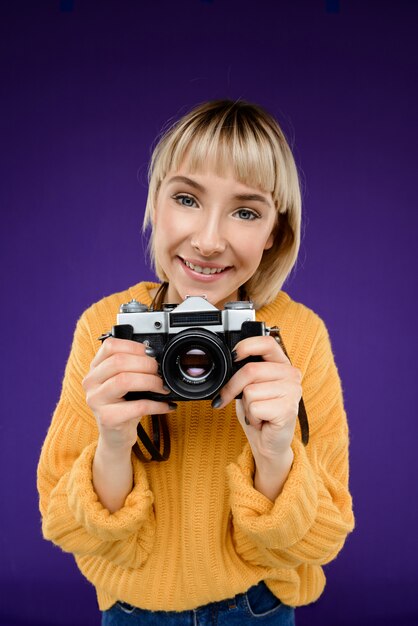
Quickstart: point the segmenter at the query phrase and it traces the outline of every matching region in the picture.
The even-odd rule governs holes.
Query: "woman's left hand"
[[[236,401],[236,413],[251,447],[259,476],[279,475],[284,467],[286,478],[293,459],[291,448],[302,390],[301,386],[302,376],[301,371],[292,366],[280,346],[272,336],[256,336],[241,341],[235,346],[236,362],[251,356],[262,356],[263,362],[249,362],[239,369],[221,390],[222,403],[217,408],[222,408],[242,392],[242,399]],[[280,493],[282,485],[277,485]]]

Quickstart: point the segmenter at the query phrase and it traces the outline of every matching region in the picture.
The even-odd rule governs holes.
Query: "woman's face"
[[[169,281],[167,300],[172,303],[181,303],[187,295],[206,296],[209,302],[222,309],[225,302],[238,299],[238,290],[257,270],[264,251],[273,245],[273,231],[276,221],[276,211],[271,194],[246,185],[236,180],[230,171],[219,177],[210,167],[204,171],[191,174],[185,165],[177,171],[168,173],[162,183],[157,196],[153,225],[156,256]]]

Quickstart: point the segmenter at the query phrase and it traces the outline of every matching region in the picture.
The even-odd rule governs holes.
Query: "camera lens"
[[[184,350],[180,351],[177,360],[177,364],[182,375],[186,378],[190,378],[192,383],[194,382],[205,379],[211,372],[214,366],[214,364],[208,351],[196,348],[187,349],[187,348]]]
[[[186,400],[194,400],[210,398],[222,387],[232,370],[232,361],[230,351],[222,339],[216,334],[201,328],[194,328],[182,331],[175,335],[166,345],[161,361],[161,373],[166,383],[177,396]]]

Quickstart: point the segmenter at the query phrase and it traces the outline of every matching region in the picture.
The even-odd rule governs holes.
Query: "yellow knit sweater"
[[[133,455],[134,486],[122,509],[112,514],[102,506],[92,487],[92,464],[98,433],[94,416],[87,405],[81,383],[100,344],[97,338],[114,325],[119,305],[134,298],[148,305],[151,301],[149,291],[155,283],[141,283],[126,291],[105,298],[88,309],[78,322],[59,400],[42,451],[38,469],[38,485],[44,537],[74,555],[81,572],[95,585],[100,609],[106,610],[118,599],[142,608],[154,610],[185,610],[230,597],[263,580],[284,603],[295,606],[306,604],[318,598],[324,587],[325,579],[321,566],[336,557],[353,525],[351,499],[348,490],[348,434],[340,384],[325,325],[313,312],[281,292],[275,301],[257,312],[257,319],[266,321],[267,326],[279,325],[291,362],[303,372],[303,395],[310,423],[310,441],[306,448],[301,444],[299,425],[293,442],[294,462],[282,492],[274,503],[255,490],[252,480],[254,465],[249,445],[235,415],[234,402],[222,410],[212,410],[210,402],[181,402],[175,412],[168,417],[172,446],[168,462],[143,464]]]

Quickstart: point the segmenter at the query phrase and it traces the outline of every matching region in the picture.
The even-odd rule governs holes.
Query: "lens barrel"
[[[161,374],[168,387],[176,394],[186,400],[199,400],[212,398],[231,375],[232,369],[232,359],[230,351],[223,339],[216,334],[201,328],[191,328],[180,332],[170,339],[166,345],[161,360]]]

